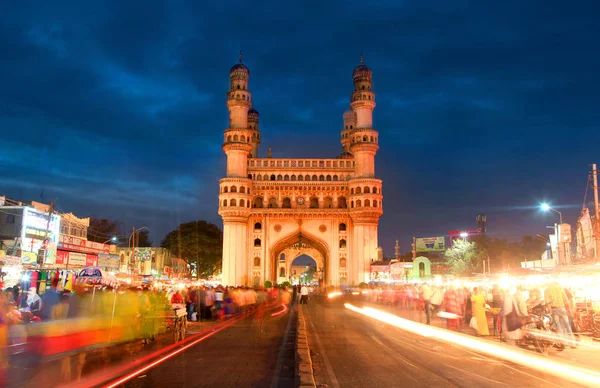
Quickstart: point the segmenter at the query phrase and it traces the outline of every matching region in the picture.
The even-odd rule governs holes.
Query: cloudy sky
[[[538,212],[535,206],[544,199],[564,211],[566,222],[575,222],[583,203],[590,163],[600,162],[599,27],[596,2],[533,1],[473,2],[463,1],[304,1],[189,2],[163,1],[40,2],[28,9],[21,1],[4,6],[0,34],[0,129],[0,194],[23,200],[55,199],[58,208],[82,216],[106,217],[137,226],[149,226],[155,243],[179,223],[201,218],[221,225],[217,210],[218,179],[225,174],[222,133],[229,121],[225,104],[229,70],[243,48],[244,62],[251,70],[250,89],[261,117],[262,157],[271,146],[275,157],[334,157],[341,152],[339,135],[352,88],[352,70],[358,63],[361,50],[373,72],[377,100],[373,123],[381,135],[376,174],[384,181],[384,213],[380,226],[380,243],[390,255],[396,238],[406,252],[412,236],[444,235],[448,230],[474,228],[477,213],[487,213],[489,233],[514,240],[525,234],[545,233],[556,217]]]

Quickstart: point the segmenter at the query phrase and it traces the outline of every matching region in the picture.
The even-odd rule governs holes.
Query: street
[[[294,312],[272,316],[278,309],[274,308],[245,319],[229,327],[223,331],[157,366],[127,383],[126,387],[147,387],[170,386],[194,387],[294,387],[294,335],[286,336],[286,332],[294,333]]]
[[[304,314],[309,325],[311,349],[317,385],[324,384],[330,387],[386,387],[403,386],[416,387],[433,386],[438,387],[453,386],[476,387],[509,386],[532,387],[546,386],[551,387],[568,387],[577,385],[514,363],[485,356],[463,348],[409,333],[344,308],[345,301],[360,306],[360,300],[346,297],[335,300],[328,300],[324,298],[313,298],[305,310]]]

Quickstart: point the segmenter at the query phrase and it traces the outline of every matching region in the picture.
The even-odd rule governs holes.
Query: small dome
[[[352,154],[348,152],[344,152],[337,156],[337,159],[352,159],[354,158]]]
[[[258,117],[259,116],[259,112],[253,108],[251,108],[248,112],[248,116],[251,117],[249,116],[254,116]]]
[[[245,71],[249,76],[250,72],[249,69],[242,63],[238,63],[233,66],[230,71],[230,74],[236,71]]]
[[[354,77],[367,73],[369,75],[373,74],[372,73],[371,69],[367,66],[363,64],[360,64],[354,69],[353,74]]]

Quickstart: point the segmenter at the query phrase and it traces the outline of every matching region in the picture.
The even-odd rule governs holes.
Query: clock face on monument
[[[304,198],[302,197],[298,197],[296,201],[297,203],[297,204],[301,205],[304,204]]]

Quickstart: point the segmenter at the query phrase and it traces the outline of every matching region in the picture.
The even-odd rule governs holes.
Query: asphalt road
[[[473,387],[495,387],[506,386],[533,387],[571,387],[576,385],[507,361],[496,359],[446,343],[409,333],[344,308],[343,303],[348,302],[360,307],[360,301],[349,296],[330,301],[324,298],[313,298],[307,306],[303,306],[309,332],[309,340],[317,385],[325,385],[329,387]]]
[[[274,309],[243,320],[231,326],[150,370],[124,385],[128,387],[288,387],[294,387],[294,347],[295,315],[293,311],[273,317],[270,315],[278,309]]]

